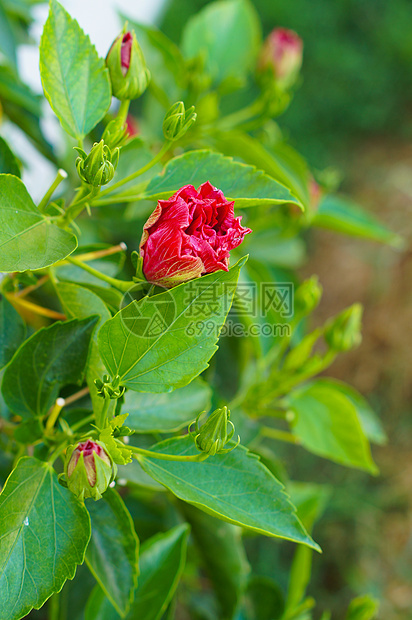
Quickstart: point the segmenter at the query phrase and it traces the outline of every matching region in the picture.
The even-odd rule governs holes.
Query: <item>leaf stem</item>
[[[14,295],[7,295],[8,300],[13,304],[15,304],[23,308],[36,314],[57,320],[66,320],[66,315],[58,312],[38,305],[25,299],[21,299],[21,298]]]
[[[74,265],[81,268],[97,278],[107,283],[123,292],[126,292],[132,287],[136,284],[132,281],[125,281],[112,278],[93,268],[86,263],[83,262],[76,258],[69,256],[65,260]]]
[[[26,296],[32,292],[33,291],[40,287],[49,279],[49,278],[48,274],[38,279],[38,281],[34,284],[14,293],[14,297],[16,297],[21,298]]]
[[[69,176],[66,171],[62,169],[59,169],[55,179],[43,197],[38,205],[39,211],[43,213],[49,202],[54,192],[61,182]]]
[[[59,620],[60,614],[60,593],[56,593],[50,598],[49,605],[49,620]]]
[[[262,426],[261,429],[261,434],[266,437],[271,438],[285,442],[294,444],[299,445],[301,442],[299,438],[291,433],[278,429],[270,428],[272,427]]]
[[[86,425],[90,423],[95,419],[95,416],[96,415],[92,414],[76,423],[71,426],[71,431],[76,432],[81,428]]]
[[[169,141],[163,144],[161,149],[154,158],[143,167],[135,172],[114,184],[110,186],[105,190],[100,193],[100,198],[101,198],[111,193],[115,190],[138,177],[143,174],[150,169],[157,163],[160,161],[163,156],[172,146],[173,142]]]
[[[200,453],[196,455],[174,455],[157,452],[136,447],[129,444],[127,448],[136,453],[135,459],[140,455],[161,460],[175,461],[184,462],[201,462],[208,458],[209,455],[205,453]]]

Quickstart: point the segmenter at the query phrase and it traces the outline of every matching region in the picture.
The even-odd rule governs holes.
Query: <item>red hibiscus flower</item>
[[[209,182],[205,182],[197,190],[191,185],[184,186],[168,200],[160,200],[156,208],[145,224],[140,245],[140,252],[143,259],[143,271],[147,280],[165,288],[170,288],[188,280],[219,270],[228,271],[229,257],[230,251],[239,245],[251,230],[240,225],[241,217],[234,217],[234,202],[227,201],[222,192],[214,187]]]

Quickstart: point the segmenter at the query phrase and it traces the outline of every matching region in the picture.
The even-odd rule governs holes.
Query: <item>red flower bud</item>
[[[72,492],[82,500],[91,497],[96,500],[99,499],[116,475],[116,467],[112,459],[106,450],[104,444],[89,439],[71,447],[67,450],[65,469],[67,486]]]
[[[169,288],[205,274],[221,270],[228,271],[229,257],[230,251],[239,245],[251,230],[240,225],[241,217],[234,217],[234,202],[227,201],[222,192],[214,187],[209,182],[205,182],[197,190],[191,185],[184,186],[168,200],[160,200],[156,208],[145,224],[140,245],[140,253],[143,259],[143,272],[148,281],[164,287]]]
[[[262,48],[259,63],[259,70],[264,71],[271,71],[279,85],[284,88],[288,88],[295,82],[302,63],[303,49],[303,43],[299,36],[293,31],[283,28],[276,28],[268,36]]]

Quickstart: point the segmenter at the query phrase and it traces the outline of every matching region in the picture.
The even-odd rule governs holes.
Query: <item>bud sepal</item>
[[[198,450],[210,456],[228,453],[238,446],[240,442],[239,435],[236,444],[226,448],[225,447],[231,440],[235,432],[235,428],[233,424],[230,420],[230,412],[225,405],[223,408],[216,409],[209,417],[204,424],[199,427],[199,420],[202,414],[201,412],[194,422],[191,423],[188,430]],[[195,424],[195,431],[190,430],[193,424]]]

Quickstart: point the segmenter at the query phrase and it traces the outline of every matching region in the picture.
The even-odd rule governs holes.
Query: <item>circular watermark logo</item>
[[[176,303],[173,295],[170,290],[155,287],[145,296],[141,288],[138,284],[134,287],[131,287],[123,297],[121,303],[121,310],[120,315],[122,323],[127,332],[136,337],[143,338],[146,340],[156,340],[169,330],[173,328],[173,324],[176,317]]]

